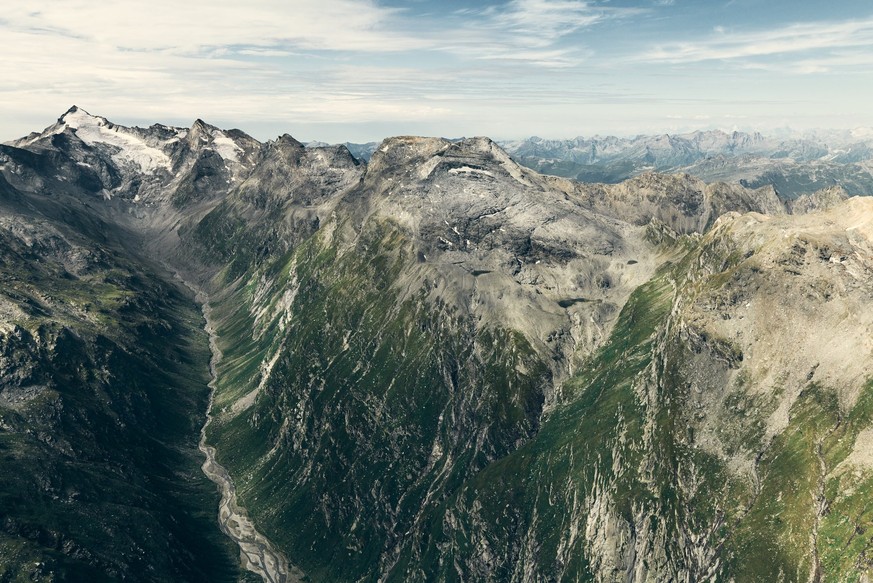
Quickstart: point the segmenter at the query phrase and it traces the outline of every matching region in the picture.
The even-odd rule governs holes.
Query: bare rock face
[[[689,338],[722,339],[725,347],[725,358],[731,366],[731,383],[737,377],[770,397],[775,386],[780,391],[765,419],[763,439],[770,439],[789,425],[790,411],[800,393],[811,382],[834,389],[842,410],[851,411],[873,373],[873,363],[860,356],[873,353],[873,342],[869,334],[873,318],[864,307],[871,301],[873,209],[870,198],[854,198],[828,210],[795,218],[732,214],[721,218],[708,236],[714,246],[723,246],[738,262],[728,268],[729,278],[717,288],[703,288],[683,321]]]
[[[7,251],[0,262],[0,434],[41,446],[14,450],[26,463],[39,453],[106,458],[105,439],[139,444],[144,426],[167,448],[196,455],[206,368],[201,323],[164,268],[209,292],[216,389],[205,439],[232,481],[236,498],[265,540],[314,581],[667,581],[859,579],[870,575],[873,522],[865,509],[873,488],[873,343],[873,291],[873,205],[831,188],[785,203],[773,187],[704,182],[689,175],[645,173],[618,184],[585,184],[539,174],[520,165],[491,140],[396,137],[379,144],[366,164],[342,146],[304,145],[287,135],[265,143],[197,121],[189,128],[125,128],[74,107],[46,131],[0,147],[0,235]],[[178,526],[143,501],[158,520],[104,545],[100,537],[58,518],[51,532],[31,536],[26,512],[6,521],[1,540],[25,541],[28,562],[54,556],[53,572],[72,564],[87,572],[132,577],[140,565],[126,549],[155,548],[155,533],[169,531],[185,549],[154,565],[166,580],[213,577],[228,549],[186,538],[204,512],[195,490],[174,499],[185,518]],[[699,135],[688,144],[666,135],[644,145],[652,156],[715,147],[755,148],[758,137]],[[55,482],[42,470],[34,474],[47,515],[69,517],[82,490]],[[189,392],[146,390],[124,368],[131,361],[142,371],[164,371]],[[151,484],[154,469],[141,448],[122,470],[141,479],[142,501],[165,490]],[[60,368],[58,346],[71,353],[78,380],[61,392],[49,371]],[[173,410],[172,428],[141,411]],[[0,480],[0,497],[26,483]],[[43,573],[18,567],[6,572],[39,579]],[[94,418],[115,422],[104,436]],[[107,533],[116,524],[95,510]]]
[[[596,185],[578,184],[575,189],[587,204],[597,211],[636,224],[645,224],[654,219],[662,222],[678,233],[700,233],[709,228],[716,218],[728,211],[743,212],[751,211],[772,214],[784,214],[787,208],[772,188],[748,189],[741,186],[718,183],[707,185],[702,181],[689,175],[668,175],[647,173],[616,185]]]
[[[403,138],[386,141],[373,155],[363,185],[367,205],[364,220],[389,220],[398,222],[410,235],[419,264],[403,277],[402,289],[416,290],[427,280],[438,282],[430,295],[473,315],[484,326],[509,326],[523,333],[539,352],[568,368],[575,354],[585,354],[602,341],[630,292],[651,276],[659,261],[650,254],[651,245],[645,241],[645,228],[602,216],[586,208],[574,196],[553,187],[546,179],[516,164],[489,139],[479,138],[452,143],[443,140]],[[566,368],[554,371],[560,376],[570,372]]]
[[[826,210],[839,204],[849,198],[849,194],[840,186],[837,186],[817,191],[811,194],[805,194],[790,203],[790,209],[793,214],[801,214],[811,212],[818,210]]]
[[[609,342],[563,388],[563,399],[528,445],[487,469],[460,494],[445,525],[464,525],[464,538],[481,547],[487,560],[466,560],[462,572],[477,579],[495,571],[528,581],[582,575],[596,581],[767,579],[807,580],[830,568],[865,574],[871,567],[845,545],[859,535],[855,527],[839,527],[864,504],[873,471],[869,465],[871,366],[870,322],[862,307],[871,301],[873,203],[866,199],[853,199],[825,212],[798,217],[730,214],[720,218],[683,259],[635,291],[623,309]],[[499,536],[511,525],[512,543]],[[498,492],[512,492],[505,507]]]

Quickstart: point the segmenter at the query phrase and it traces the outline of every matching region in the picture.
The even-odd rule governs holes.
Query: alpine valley
[[[222,130],[198,120],[190,127],[123,127],[74,107],[46,130],[0,146],[0,581],[600,581],[870,581],[873,569],[873,203],[862,183],[834,178],[789,194],[778,180],[708,183],[693,175],[630,171],[624,181],[580,182],[527,169],[491,140],[394,137],[376,146],[365,163],[343,146],[305,146],[286,134],[264,144],[238,130]],[[821,155],[791,158],[792,177],[819,165],[838,178],[866,166]],[[516,143],[515,155],[557,156]],[[723,164],[692,156],[675,164]]]

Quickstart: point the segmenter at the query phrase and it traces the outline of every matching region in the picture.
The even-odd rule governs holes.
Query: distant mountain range
[[[873,195],[873,129],[861,128],[854,130],[821,131],[767,136],[757,132],[698,131],[685,134],[640,135],[632,138],[610,136],[556,140],[533,137],[522,140],[497,142],[518,162],[541,173],[575,179],[584,182],[617,183],[646,172],[687,173],[708,182],[735,182],[751,188],[772,185],[782,199],[789,200],[832,186],[840,186],[853,195]],[[356,158],[367,161],[379,143],[371,142],[364,144],[345,143]]]

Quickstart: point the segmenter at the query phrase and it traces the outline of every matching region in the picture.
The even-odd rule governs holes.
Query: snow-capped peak
[[[91,114],[75,105],[73,105],[70,109],[61,116],[58,121],[61,125],[75,129],[83,126],[98,125],[98,126],[111,125],[111,123],[105,118],[91,115]]]
[[[118,166],[133,165],[138,166],[141,171],[147,173],[153,172],[160,168],[170,169],[171,161],[168,155],[127,128],[113,124],[105,118],[92,115],[77,106],[72,106],[61,118],[51,133],[61,133],[68,128],[74,130],[77,137],[90,146],[107,145],[112,147],[111,157]]]

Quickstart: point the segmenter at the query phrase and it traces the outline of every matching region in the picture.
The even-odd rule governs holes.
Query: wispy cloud
[[[638,60],[650,62],[679,63],[690,63],[714,60],[745,60],[781,56],[801,56],[805,53],[857,47],[873,47],[873,18],[841,22],[819,22],[794,24],[777,28],[752,32],[733,32],[721,27],[716,28],[713,35],[703,40],[692,42],[680,42],[660,45],[637,57]]]
[[[828,54],[817,57],[795,59],[789,62],[741,62],[741,68],[751,70],[776,71],[787,72],[799,75],[810,75],[831,73],[837,71],[841,72],[856,71],[867,75],[873,66],[873,53],[865,51],[848,52],[834,51]]]
[[[617,8],[584,1],[566,0],[513,0],[507,7],[500,10],[491,9],[492,16],[490,24],[509,34],[516,35],[533,46],[548,46],[557,39],[610,19],[625,17],[640,13],[641,9]]]
[[[248,3],[199,0],[153,0],[149,3],[127,0],[100,4],[87,0],[66,0],[63,4],[49,0],[36,0],[7,7],[0,22],[0,48],[10,44],[8,34],[29,35],[34,46],[47,37],[74,39],[100,48],[102,54],[147,52],[162,57],[220,58],[249,57],[277,58],[298,56],[306,52],[393,54],[420,51],[443,52],[457,57],[561,68],[578,64],[585,51],[578,46],[558,47],[565,37],[606,21],[630,17],[645,10],[613,7],[608,4],[578,0],[513,0],[507,4],[480,9],[473,8],[456,11],[451,18],[441,15],[424,28],[407,9],[389,8],[371,0],[254,0]]]
[[[60,3],[49,0],[36,0],[5,7],[0,29],[39,35],[62,36],[95,43],[107,49],[146,51],[192,56],[214,54],[216,50],[232,47],[247,54],[257,53],[274,56],[295,50],[359,51],[378,53],[451,49],[462,35],[471,44],[485,45],[492,43],[529,49],[553,47],[563,37],[599,23],[643,13],[642,9],[613,7],[607,4],[578,0],[513,0],[506,5],[456,11],[455,15],[465,17],[458,29],[441,19],[435,20],[432,28],[417,27],[413,18],[405,18],[406,10],[381,6],[373,0],[260,0],[244,3],[228,1],[189,0],[181,3],[175,0],[153,0],[147,3],[129,0],[101,4],[86,0],[70,0]],[[534,55],[532,61],[542,60]]]
[[[371,0],[255,0],[245,3],[222,0],[154,0],[148,4],[134,0],[100,3],[83,0],[36,0],[8,6],[0,17],[0,51],[4,54],[4,82],[0,89],[0,118],[20,119],[61,112],[74,102],[109,117],[129,117],[133,112],[142,119],[183,120],[196,118],[246,120],[315,118],[345,120],[429,118],[440,114],[438,106],[425,104],[406,95],[364,94],[331,81],[331,71],[356,55],[391,55],[433,49],[435,43],[405,24],[404,11],[382,6]]]
[[[36,0],[32,2],[14,4],[4,8],[5,28],[36,33],[43,32],[74,37],[112,47],[135,51],[144,50],[190,54],[217,46],[277,47],[288,46],[312,49],[387,51],[408,50],[424,46],[421,38],[396,32],[392,22],[400,11],[383,7],[370,0],[261,0],[246,2],[191,0],[182,3],[174,0],[126,1],[98,3],[88,0],[68,0],[61,3],[48,0]]]
[[[456,30],[442,32],[439,50],[478,60],[560,69],[577,66],[590,56],[592,51],[586,46],[584,39],[586,31],[607,22],[630,18],[647,13],[647,9],[610,6],[606,3],[581,0],[512,0],[506,4],[478,9],[461,9],[453,15],[462,22]]]
[[[475,56],[476,59],[487,61],[500,61],[506,63],[518,63],[543,67],[554,69],[571,68],[579,64],[583,52],[575,49],[521,49],[510,46],[492,46],[491,49]]]

